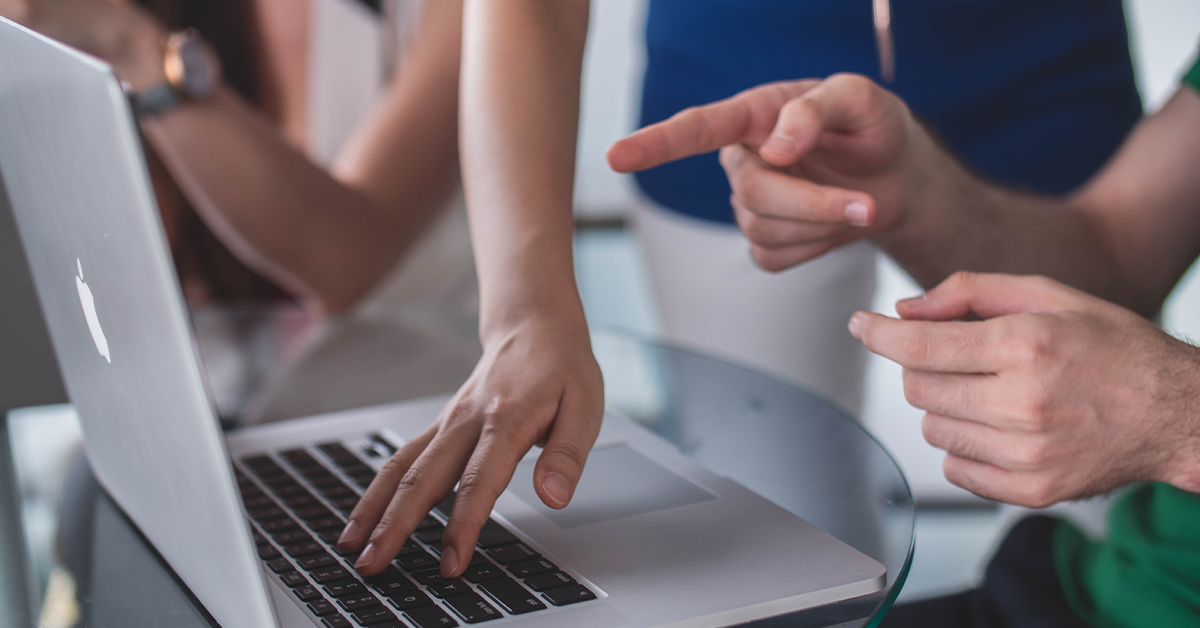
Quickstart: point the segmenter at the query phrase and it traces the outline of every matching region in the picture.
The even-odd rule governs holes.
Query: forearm
[[[397,257],[408,239],[399,221],[388,220],[381,208],[366,196],[342,184],[284,141],[275,128],[228,90],[222,89],[209,101],[192,104],[143,123],[144,133],[192,204],[212,230],[243,262],[298,295],[317,300],[326,310],[337,311],[352,305],[379,277]]]
[[[990,183],[970,172],[922,130],[912,133],[915,144],[904,175],[903,209],[901,223],[876,237],[877,243],[923,287],[930,288],[957,271],[1045,275],[1107,299],[1121,298],[1112,251],[1089,213],[1067,199],[1052,198],[1008,189]]]
[[[586,36],[588,3],[584,0],[565,0],[548,3],[541,0],[468,0],[465,6],[460,125],[463,175],[481,290],[481,331],[484,341],[535,314],[544,313],[564,325],[583,326],[583,314],[574,280],[572,252],[572,197],[582,55]]]
[[[296,293],[314,299],[331,312],[351,306],[385,274],[424,228],[452,186],[457,173],[456,126],[458,43],[461,20],[457,2],[438,2],[423,16],[420,36],[397,80],[391,85],[376,113],[366,122],[335,164],[333,174],[314,164],[285,140],[277,129],[227,89],[204,103],[192,103],[143,124],[147,137],[205,221],[244,262]],[[154,82],[153,71],[162,56],[142,52],[138,57],[118,58],[113,62],[119,74],[140,77],[140,83]]]

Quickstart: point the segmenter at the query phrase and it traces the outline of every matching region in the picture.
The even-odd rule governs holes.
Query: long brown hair
[[[189,301],[232,302],[276,301],[288,298],[282,290],[241,263],[204,223],[170,176],[164,165],[147,146],[147,160],[177,271]],[[272,100],[272,86],[263,80],[268,75],[260,62],[263,58],[258,39],[257,16],[250,0],[136,0],[169,29],[196,28],[216,50],[221,60],[224,80],[247,101],[260,107]],[[269,117],[276,117],[278,112],[263,110]]]

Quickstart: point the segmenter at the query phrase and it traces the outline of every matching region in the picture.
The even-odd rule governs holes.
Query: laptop
[[[886,567],[735,482],[708,471],[641,426],[609,412],[571,506],[558,512],[543,506],[532,490],[533,453],[522,460],[508,489],[498,500],[465,576],[448,582],[437,574],[440,538],[453,495],[432,511],[382,576],[360,578],[334,544],[349,511],[390,454],[434,421],[446,398],[427,399],[287,421],[223,435],[210,399],[186,309],[152,193],[137,128],[120,85],[107,65],[0,18],[0,169],[67,389],[81,419],[87,455],[100,482],[218,623],[227,628],[315,626],[446,627],[485,622],[524,627],[705,627],[738,624],[877,592],[885,585]]]

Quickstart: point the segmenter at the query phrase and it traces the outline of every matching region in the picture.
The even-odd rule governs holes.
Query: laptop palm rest
[[[628,446],[622,443],[594,449],[589,456],[586,471],[577,487],[569,507],[562,510],[554,510],[544,505],[534,489],[532,477],[536,460],[527,460],[519,465],[508,489],[529,506],[561,528],[567,529],[611,521],[716,499],[716,495],[671,471]]]

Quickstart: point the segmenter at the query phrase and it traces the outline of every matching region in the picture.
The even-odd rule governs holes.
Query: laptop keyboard
[[[335,546],[351,510],[376,474],[372,468],[341,442],[329,442],[310,448],[300,448],[242,458],[235,472],[260,559],[327,628],[345,628],[357,625],[384,628],[405,626],[400,617],[418,628],[444,628],[487,621],[595,599],[594,592],[524,543],[495,520],[489,519],[480,533],[476,552],[462,578],[444,579],[439,574],[442,532],[453,502],[453,493],[426,517],[389,567],[377,576],[365,579],[352,569],[358,555],[340,552]],[[393,454],[396,448],[378,434],[368,436],[373,445]]]

